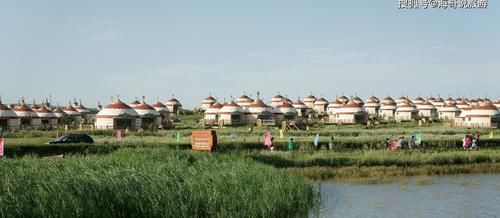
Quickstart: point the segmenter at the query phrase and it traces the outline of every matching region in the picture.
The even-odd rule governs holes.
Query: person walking
[[[412,135],[408,142],[408,148],[411,149],[414,147],[415,140],[415,136],[413,135]]]
[[[333,150],[334,146],[334,137],[332,136],[330,140],[328,148],[331,150]]]

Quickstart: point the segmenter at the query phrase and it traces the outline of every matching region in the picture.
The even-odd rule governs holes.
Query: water
[[[500,217],[500,175],[465,175],[407,178],[409,180],[385,184],[371,184],[363,185],[351,184],[319,183],[323,203],[319,213],[316,211],[312,217],[409,217]]]

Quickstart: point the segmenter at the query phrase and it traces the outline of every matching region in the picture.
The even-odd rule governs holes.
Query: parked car
[[[94,143],[94,141],[89,135],[85,134],[68,134],[70,135],[65,135],[58,138],[53,141],[49,142],[49,144],[63,144],[82,143]]]

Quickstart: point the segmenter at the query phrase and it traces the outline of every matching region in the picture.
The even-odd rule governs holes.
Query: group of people
[[[414,133],[408,140],[406,146],[405,143],[405,138],[404,136],[400,136],[397,140],[393,140],[391,136],[387,137],[386,140],[386,147],[391,150],[395,150],[406,147],[409,149],[418,148],[422,147],[422,138],[420,133]]]
[[[463,139],[463,148],[466,149],[478,149],[479,145],[479,135],[473,134],[471,135],[467,134]]]
[[[269,141],[266,143],[265,144],[266,148],[271,151],[273,151],[275,149],[274,144],[274,137],[271,137]],[[294,140],[293,138],[290,138],[288,142],[288,149],[289,151],[293,151],[295,147]]]

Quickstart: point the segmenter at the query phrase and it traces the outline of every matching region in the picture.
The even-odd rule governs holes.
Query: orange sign
[[[195,150],[204,150],[211,151],[215,150],[217,143],[217,136],[215,131],[211,130],[200,130],[198,131],[194,131],[192,132],[191,141],[192,149]]]

